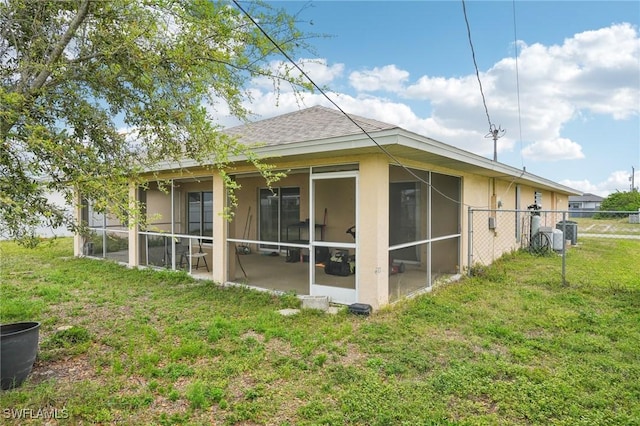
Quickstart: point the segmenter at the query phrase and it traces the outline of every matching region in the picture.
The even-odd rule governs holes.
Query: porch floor
[[[288,292],[293,292],[298,295],[309,295],[309,262],[301,262],[288,263],[285,256],[272,256],[260,253],[252,253],[247,255],[237,255],[241,263],[236,263],[235,273],[232,281],[257,287]],[[342,288],[354,288],[355,284],[354,276],[343,277],[339,276],[330,276],[330,286]],[[315,267],[317,279],[322,283],[328,285],[323,265],[319,264]],[[239,265],[246,271],[246,278],[243,272]]]
[[[305,262],[288,263],[285,256],[273,256],[252,252],[251,254],[234,256],[231,263],[235,263],[235,273],[230,281],[264,289],[295,293],[297,295],[308,295],[310,289],[309,284],[309,263]],[[389,277],[389,291],[390,301],[394,301],[425,287],[426,283],[426,270],[413,265],[406,265],[406,272],[394,274]],[[320,264],[316,266],[316,282],[323,285],[328,285],[341,288],[354,288],[356,279],[353,275],[345,277],[324,274],[324,265]],[[201,266],[199,269],[192,269],[191,275],[197,279],[212,279],[212,272]],[[126,263],[128,259],[128,251],[107,254],[109,259]],[[242,267],[246,273],[245,278]],[[239,257],[240,263],[236,262]]]

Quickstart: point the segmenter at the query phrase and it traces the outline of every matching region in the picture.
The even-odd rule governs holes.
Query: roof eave
[[[490,177],[512,178],[520,182],[534,184],[540,187],[569,195],[581,195],[582,192],[530,173],[525,170],[506,165],[418,134],[399,128],[393,128],[365,134],[348,135],[324,139],[308,140],[283,144],[258,146],[251,149],[260,158],[279,158],[299,156],[339,151],[350,151],[375,148],[376,144],[386,149],[395,146],[407,147],[419,154],[423,153],[444,158],[450,163],[464,164],[466,169],[473,168]],[[179,163],[175,162],[167,162],[158,165],[157,171],[194,167],[200,165],[191,159]],[[244,155],[229,156],[229,162],[240,162],[249,159]]]
[[[418,149],[424,150],[423,145],[427,144],[429,148],[428,152],[445,157],[458,162],[474,166],[486,171],[494,177],[502,177],[515,178],[527,182],[534,183],[543,187],[569,195],[582,194],[582,192],[534,174],[528,172],[524,169],[519,169],[455,147],[415,133],[404,130],[401,130],[406,139],[399,139],[413,141],[404,145]]]

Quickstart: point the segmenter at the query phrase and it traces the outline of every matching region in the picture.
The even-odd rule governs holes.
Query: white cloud
[[[402,91],[405,83],[409,77],[409,72],[398,68],[394,64],[381,67],[375,67],[371,70],[357,71],[352,72],[349,76],[349,81],[352,87],[359,91],[366,92],[382,91],[397,92]]]
[[[300,59],[298,63],[305,72],[317,84],[321,86],[328,84],[332,82],[343,74],[344,70],[344,64],[336,64],[329,66],[326,59]]]
[[[450,78],[422,76],[414,85],[409,85],[403,93],[403,96],[409,99],[430,99],[435,103],[441,103],[453,98],[462,104],[471,101],[475,103],[481,101],[481,98],[476,77],[469,76],[460,78]]]
[[[637,30],[627,23],[578,34],[558,46],[546,47],[540,44],[527,45],[521,42],[518,66],[519,94],[516,85],[516,62],[514,58],[505,58],[480,75],[488,111],[493,124],[509,130],[510,135],[515,135],[517,129],[525,141],[537,141],[523,152],[530,158],[549,161],[583,158],[582,149],[577,143],[560,137],[566,124],[579,117],[589,117],[587,113],[607,115],[614,119],[623,119],[640,115],[640,41]],[[433,109],[432,116],[441,126],[481,133],[488,128],[488,121],[475,74],[457,78],[422,76],[415,83],[407,85],[401,96],[409,100],[428,100]],[[443,141],[467,148],[460,141]],[[486,150],[472,150],[478,153],[486,153]],[[508,143],[506,137],[502,145]]]
[[[619,24],[593,31],[586,31],[566,40],[563,45],[547,47],[537,44],[523,49],[519,58],[520,79],[521,85],[529,99],[539,99],[539,102],[567,102],[574,105],[576,109],[611,115],[616,120],[640,114],[640,74],[637,69],[640,65],[640,41],[637,30],[628,24]],[[496,67],[503,65],[499,63]]]
[[[590,193],[602,196],[605,196],[601,189],[599,189],[597,185],[590,182],[588,179],[578,180],[565,179],[559,182],[559,183],[582,192],[585,193]]]
[[[526,158],[537,161],[546,161],[571,160],[584,158],[582,147],[578,144],[566,138],[556,138],[556,139],[540,141],[536,142],[525,147],[522,152],[523,156]]]
[[[605,115],[614,119],[631,118],[640,115],[640,85],[638,69],[640,62],[640,40],[637,29],[626,23],[592,31],[586,31],[567,39],[560,45],[548,46],[518,42],[519,49],[518,66],[519,92],[516,91],[516,62],[514,58],[504,58],[480,75],[491,123],[508,131],[498,142],[498,153],[512,152],[516,145],[525,145],[521,158],[543,162],[585,158],[579,134],[574,134],[571,139],[563,135],[564,128],[575,119],[589,120],[592,114]],[[493,141],[487,137],[489,124],[475,74],[451,78],[425,75],[411,82],[409,72],[393,64],[348,73],[349,91],[344,84],[345,64],[333,64],[323,58],[314,60],[302,59],[298,60],[317,84],[331,86],[330,96],[347,112],[381,120],[490,158],[493,151]],[[252,81],[250,109],[256,113],[257,120],[315,105],[332,105],[319,93],[303,95],[301,99],[284,87],[279,96],[273,94],[273,84],[262,79]],[[421,116],[415,112],[427,102],[430,114]],[[284,65],[282,61],[273,61],[274,70]],[[385,97],[378,94],[385,90]]]
[[[248,96],[243,105],[254,114],[250,119],[255,120],[263,119],[319,104],[327,106],[331,103],[318,93],[312,94],[306,93],[302,95],[296,93],[288,83],[281,83],[279,87],[280,94],[276,93],[273,81],[267,77],[257,77],[252,80],[247,91]],[[344,71],[344,64],[338,64],[328,65],[327,59],[299,59],[298,64],[320,87],[330,84],[342,75]],[[228,105],[220,98],[213,95],[213,103],[206,107],[217,124],[223,127],[231,127],[241,124],[240,120],[231,115]],[[298,77],[302,74],[290,64],[282,61],[272,61],[269,68],[274,72],[282,70],[285,66],[289,67],[292,76]]]
[[[344,70],[344,64],[339,64],[328,65],[327,59],[319,58],[312,59],[306,58],[300,58],[295,63],[317,84],[321,86],[330,84],[343,74]],[[302,74],[293,64],[287,61],[278,60],[269,62],[269,68],[273,74],[281,74],[288,70],[288,73],[294,78],[299,78]],[[253,79],[251,83],[252,87],[263,90],[273,91],[274,87],[274,82],[268,77],[264,76]],[[293,90],[289,84],[281,81],[280,84],[280,89],[284,92]]]
[[[251,97],[244,102],[244,106],[254,114],[248,120],[256,121],[265,119],[317,105],[320,105],[333,108],[329,100],[319,93],[311,93],[297,94],[292,91],[284,91],[278,94],[270,90],[263,90],[259,88],[248,89]],[[231,115],[229,109],[220,107],[212,113],[216,119],[216,123],[224,127],[231,127],[242,124],[237,118]],[[331,98],[335,100],[341,105],[341,99],[344,95],[326,91],[325,93]]]
[[[586,193],[591,193],[605,197],[613,192],[620,191],[622,192],[630,190],[630,173],[627,171],[620,170],[611,172],[605,180],[597,183],[593,183],[587,179],[581,180],[564,180],[559,183],[576,189]],[[640,172],[635,172],[635,181],[637,187],[640,183]]]

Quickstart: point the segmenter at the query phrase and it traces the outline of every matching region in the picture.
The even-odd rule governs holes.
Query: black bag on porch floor
[[[299,249],[289,249],[288,252],[285,262],[290,263],[295,263],[300,262],[300,261],[301,254]]]
[[[333,254],[326,264],[325,267],[325,273],[330,275],[347,276],[355,272],[355,261],[351,260],[347,250],[339,250]]]
[[[325,247],[316,247],[315,250],[315,262],[318,263],[324,263],[328,261],[330,257],[330,255],[329,248]]]

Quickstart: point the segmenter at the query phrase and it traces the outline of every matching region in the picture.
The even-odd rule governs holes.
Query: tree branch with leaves
[[[252,154],[251,149],[223,135],[213,122],[216,106],[223,105],[236,117],[246,121],[250,114],[244,104],[249,97],[247,86],[253,77],[269,77],[277,89],[283,81],[299,93],[313,88],[309,84],[286,70],[274,71],[270,65],[275,53],[273,44],[230,3],[204,0],[112,0],[108,1],[8,0],[0,3],[0,224],[2,237],[17,239],[27,244],[36,243],[34,228],[42,224],[54,227],[63,225],[76,232],[78,225],[70,213],[51,204],[46,195],[51,191],[61,193],[70,204],[76,191],[103,208],[135,215],[127,199],[127,182],[136,182],[142,171],[151,169],[160,161],[180,164],[186,159],[223,169],[232,154],[244,153],[268,179],[273,178],[269,166]],[[297,31],[293,17],[264,3],[250,2],[250,13],[286,52],[292,53],[309,48],[309,35]]]

